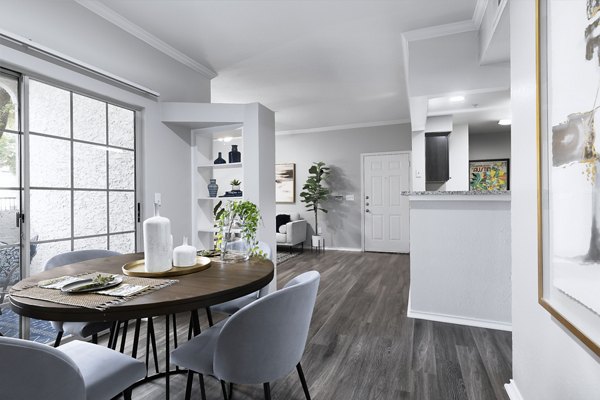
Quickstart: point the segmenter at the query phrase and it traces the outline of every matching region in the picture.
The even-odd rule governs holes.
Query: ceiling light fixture
[[[504,126],[511,125],[511,119],[502,119],[498,121],[498,124]]]
[[[451,96],[449,99],[450,102],[455,102],[453,103],[459,102],[463,102],[465,99],[465,97],[461,95],[456,95],[458,96]]]

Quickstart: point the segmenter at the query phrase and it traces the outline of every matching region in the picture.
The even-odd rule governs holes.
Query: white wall
[[[410,198],[410,259],[411,271],[409,316],[413,317],[503,329],[510,329],[511,319],[510,240],[510,195],[486,196],[463,196],[419,195]]]
[[[600,391],[600,358],[594,355],[537,303],[538,275],[536,201],[536,163],[535,54],[535,2],[528,0],[512,0],[511,5],[511,73],[512,121],[511,160],[514,173],[511,180],[512,196],[512,217],[513,343],[513,374],[515,382],[524,400],[563,400],[567,399],[586,400],[598,400]]]
[[[296,204],[277,204],[277,213],[300,212],[310,225],[308,235],[309,240],[314,224],[313,212],[306,212],[305,204],[300,201],[299,194],[308,176],[308,169],[315,161],[322,161],[332,168],[330,187],[333,193],[343,195],[352,194],[356,200],[352,201],[330,199],[327,203],[328,214],[319,214],[319,227],[323,229],[326,240],[326,247],[361,249],[361,165],[360,154],[378,152],[411,150],[411,133],[409,124],[350,129],[335,131],[276,136],[276,163],[296,163]]]
[[[454,125],[452,132],[449,136],[449,174],[450,178],[445,184],[445,191],[462,191],[469,190],[469,172],[468,168],[469,156],[469,132],[468,125]]]
[[[481,134],[469,134],[469,159],[473,160],[500,159],[511,158],[511,143],[510,132],[505,133]]]
[[[19,1],[2,1],[2,18],[0,18],[0,29],[17,34],[59,52],[129,80],[143,85],[160,93],[162,101],[197,101],[210,102],[210,81],[199,74],[162,53],[73,1],[19,0]]]
[[[479,61],[479,40],[477,31],[463,33],[409,42],[409,67],[410,75],[409,90],[410,96],[436,95],[457,92],[463,92],[471,90],[480,90],[484,88],[510,88],[509,65],[496,65],[480,66]]]

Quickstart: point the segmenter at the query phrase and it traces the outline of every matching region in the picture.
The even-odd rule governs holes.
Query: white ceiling
[[[446,0],[346,1],[342,0],[264,1],[242,0],[228,1],[118,0],[86,0],[79,3],[100,3],[195,61],[218,73],[212,82],[212,101],[227,103],[260,102],[276,112],[277,131],[310,129],[342,125],[361,125],[386,121],[408,121],[409,111],[403,67],[401,32],[472,19],[477,0]]]

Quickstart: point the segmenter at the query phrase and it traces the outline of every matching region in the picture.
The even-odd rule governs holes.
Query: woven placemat
[[[124,303],[132,299],[171,285],[179,281],[175,280],[122,276],[125,284],[148,286],[142,291],[126,297],[120,297],[94,293],[88,293],[68,294],[56,289],[41,288],[35,283],[31,283],[27,284],[19,283],[12,287],[9,296],[27,298],[52,302],[67,305],[76,306],[100,310],[105,310],[112,306]],[[85,274],[76,275],[84,280],[88,274],[91,278],[98,273],[85,273]]]

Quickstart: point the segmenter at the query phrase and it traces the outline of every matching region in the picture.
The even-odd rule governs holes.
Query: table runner
[[[12,287],[9,293],[9,297],[21,297],[47,301],[67,305],[83,307],[102,311],[107,309],[112,306],[124,303],[134,298],[171,285],[179,281],[175,280],[123,276],[123,283],[135,285],[148,286],[145,290],[126,297],[121,297],[99,294],[92,292],[86,293],[70,294],[64,293],[56,289],[40,288],[36,282],[19,282]],[[93,276],[97,274],[96,272],[92,273],[87,272],[76,276],[83,278],[88,275]]]

